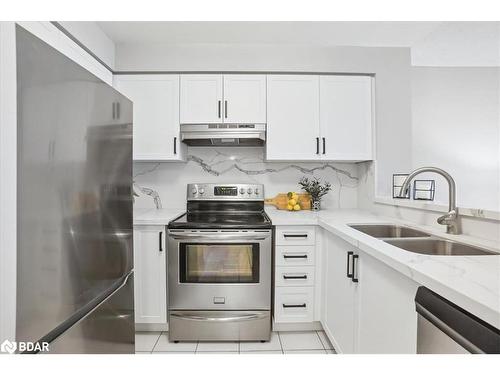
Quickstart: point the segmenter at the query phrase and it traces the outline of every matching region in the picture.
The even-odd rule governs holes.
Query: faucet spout
[[[436,167],[423,167],[415,170],[408,175],[400,189],[399,196],[404,197],[406,192],[408,189],[411,181],[418,175],[425,172],[431,172],[436,173],[444,177],[448,183],[449,191],[449,198],[448,213],[436,219],[438,223],[447,226],[447,233],[454,234],[459,234],[460,232],[458,217],[458,209],[456,205],[456,185],[454,180],[448,172]]]

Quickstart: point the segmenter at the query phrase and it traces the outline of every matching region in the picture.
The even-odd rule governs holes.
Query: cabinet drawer
[[[276,245],[315,245],[315,226],[306,226],[302,227],[292,226],[278,226],[276,229]]]
[[[314,286],[315,274],[315,266],[299,266],[293,267],[287,266],[289,267],[276,267],[275,280],[275,285],[278,287],[306,286]]]
[[[304,245],[286,246],[282,245],[276,247],[275,261],[277,266],[303,266],[314,265],[315,259],[315,246],[302,246]]]
[[[275,287],[275,322],[312,322],[314,314],[313,308],[314,300],[314,287]]]

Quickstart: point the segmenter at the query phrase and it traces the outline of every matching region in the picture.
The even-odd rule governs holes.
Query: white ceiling
[[[366,46],[409,47],[423,39],[441,25],[443,22],[259,22],[141,22],[137,21],[129,22],[118,21],[116,22],[97,22],[103,31],[116,43],[151,43],[184,44],[206,43],[231,44],[235,43],[244,44],[304,44],[336,46]]]

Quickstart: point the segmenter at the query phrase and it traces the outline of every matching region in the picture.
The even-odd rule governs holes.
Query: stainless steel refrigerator
[[[108,85],[18,25],[16,31],[17,61],[18,150],[17,285],[16,341],[49,342],[49,353],[134,353],[132,170],[132,103]]]

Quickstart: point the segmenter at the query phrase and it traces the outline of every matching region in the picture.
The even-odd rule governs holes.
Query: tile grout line
[[[315,331],[317,335],[319,340],[320,340],[321,345],[322,345],[324,350],[326,351],[328,349],[325,347],[325,343],[324,345],[322,338],[321,340],[321,336],[320,336],[318,331],[317,330]]]
[[[160,333],[155,342],[153,345],[153,346],[150,353],[152,354],[153,353],[156,346],[160,338],[163,333],[163,331],[160,331]]]
[[[280,346],[282,354],[284,354],[284,351],[281,339],[280,333],[281,332],[277,331],[279,343],[280,343]]]

